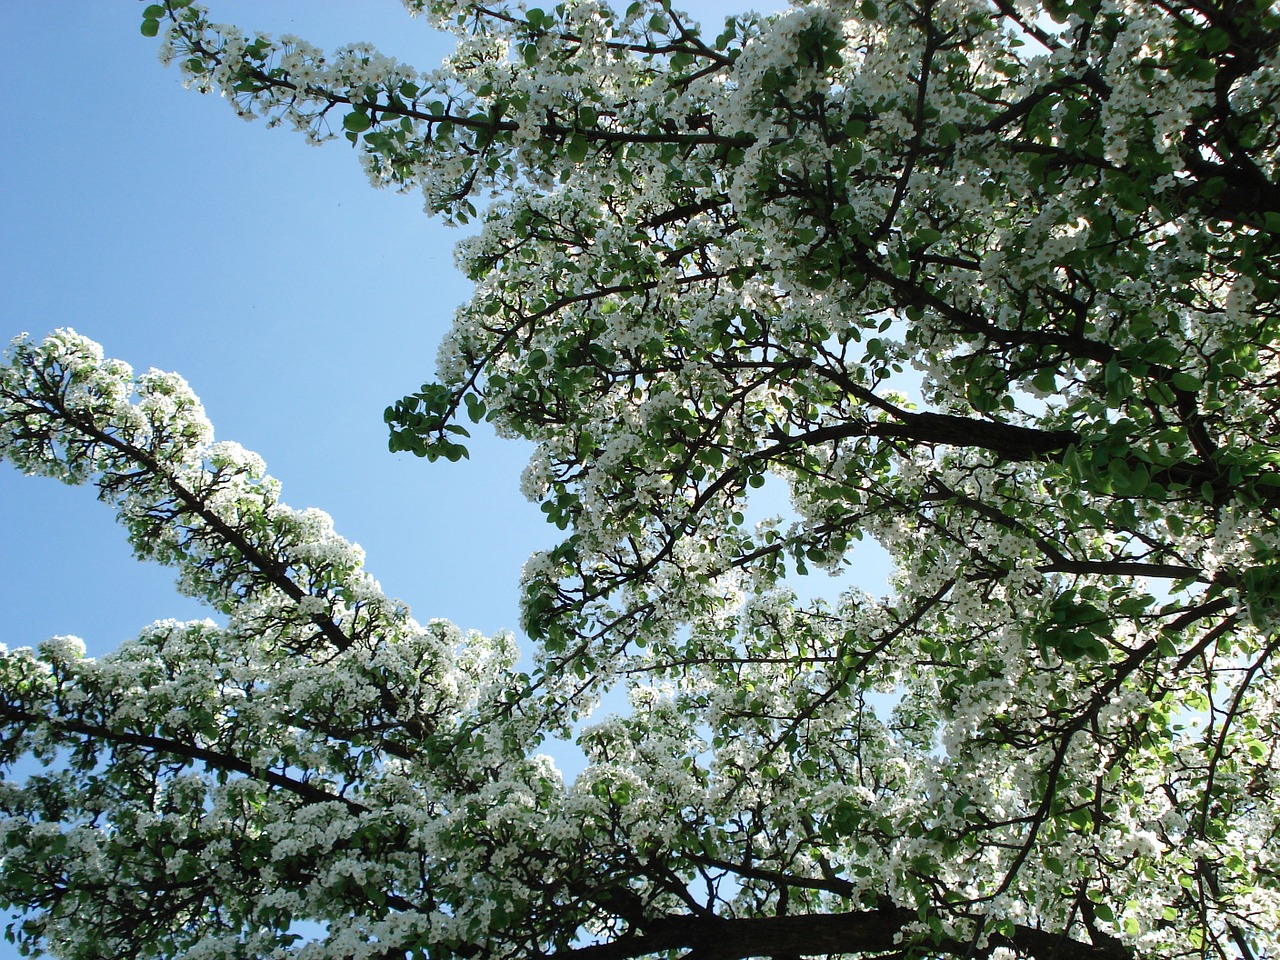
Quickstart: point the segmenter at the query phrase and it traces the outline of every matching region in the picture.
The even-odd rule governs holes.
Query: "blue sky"
[[[443,617],[486,632],[516,627],[519,567],[532,550],[554,542],[558,533],[517,491],[527,446],[478,436],[469,462],[432,464],[387,452],[382,408],[433,376],[436,346],[469,286],[451,265],[458,233],[424,217],[419,197],[372,191],[345,141],[311,149],[296,135],[241,121],[221,100],[182,89],[178,74],[157,64],[155,42],[139,35],[140,5],[98,0],[0,0],[0,118],[0,278],[5,292],[0,340],[70,325],[137,369],[177,370],[194,386],[220,436],[262,454],[291,506],[318,506],[333,514],[339,532],[366,548],[369,568],[388,593],[409,602],[418,618]],[[0,641],[16,648],[65,632],[83,637],[92,656],[105,653],[155,619],[204,617],[207,610],[175,593],[171,571],[133,561],[124,533],[90,488],[71,488],[0,465],[0,599],[6,611]],[[273,33],[294,32],[325,48],[361,39],[422,68],[434,66],[450,45],[391,0],[209,0],[216,18]],[[734,8],[717,0],[689,6],[717,17]],[[0,942],[0,960],[16,955]]]
[[[0,71],[6,85],[0,191],[5,299],[0,338],[72,326],[136,367],[179,371],[200,395],[219,436],[260,452],[293,506],[319,506],[334,515],[340,532],[366,548],[373,574],[423,616],[444,616],[486,632],[516,625],[515,582],[527,553],[556,533],[518,493],[518,477],[528,451],[516,443],[477,442],[470,462],[433,464],[387,453],[382,408],[432,376],[436,347],[468,285],[451,266],[457,232],[425,217],[418,197],[371,190],[346,142],[311,149],[297,136],[240,121],[220,98],[197,96],[155,60],[156,41],[140,36],[137,3],[7,1],[0,5]],[[75,633],[101,653],[160,616],[204,616],[200,607],[174,594],[170,571],[133,562],[122,531],[90,490],[22,476],[6,464],[0,470],[0,594],[9,610],[0,642],[25,646],[54,633]],[[429,67],[447,51],[449,44],[391,0],[355,2],[214,2],[217,18],[274,32],[296,32],[324,46],[365,39],[396,56]]]

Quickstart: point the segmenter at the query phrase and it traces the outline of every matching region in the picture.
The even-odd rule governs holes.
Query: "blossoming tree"
[[[483,224],[458,250],[476,290],[441,349],[438,380],[388,409],[392,449],[456,460],[470,419],[536,442],[525,487],[567,539],[526,566],[522,598],[535,666],[520,673],[512,641],[419,622],[382,594],[323,514],[286,508],[257,457],[213,438],[196,399],[177,376],[133,373],[72,332],[15,344],[0,379],[0,453],[25,470],[98,486],[143,555],[177,567],[183,589],[214,604],[225,624],[162,622],[102,660],[65,637],[0,658],[0,762],[34,756],[43,772],[3,784],[2,897],[27,912],[14,937],[68,957],[788,958],[821,955],[1084,958],[1273,957],[1280,948],[1280,690],[1274,658],[1280,639],[1280,312],[1280,15],[1264,0],[826,0],[704,31],[668,4],[405,2],[458,36],[455,55],[425,74],[355,45],[327,56],[297,38],[243,35],[182,0],[147,5],[142,24],[197,89],[221,92],[240,113],[357,145],[373,183],[423,191],[430,212]],[[853,564],[866,537],[893,557],[892,594],[800,602],[792,575]],[[749,525],[745,501],[769,474],[788,484],[796,518]],[[587,768],[567,784],[538,746],[565,733],[577,737]],[[623,715],[580,722],[610,688],[631,698]]]

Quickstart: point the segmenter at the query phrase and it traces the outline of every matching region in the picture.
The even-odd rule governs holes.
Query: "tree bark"
[[[902,907],[855,912],[733,919],[691,915],[665,917],[646,926],[643,933],[556,954],[551,960],[631,960],[672,950],[685,950],[685,960],[746,960],[750,958],[772,958],[875,954],[899,949],[904,945],[898,938],[907,926],[920,918],[916,912]],[[984,958],[997,947],[1009,948],[1019,955],[1046,960],[1132,960],[1132,953],[1115,943],[1092,944],[1059,934],[1019,925],[1012,936],[990,935],[986,949],[978,950],[968,941],[946,940],[924,946],[924,955]]]

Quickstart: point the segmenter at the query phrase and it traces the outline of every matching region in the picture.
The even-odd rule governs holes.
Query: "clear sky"
[[[297,135],[238,120],[223,101],[182,89],[178,74],[157,64],[157,42],[139,35],[140,6],[127,0],[0,0],[0,279],[4,287],[0,340],[71,326],[135,367],[179,371],[201,397],[218,435],[262,454],[292,507],[318,506],[333,514],[339,532],[365,547],[371,572],[422,619],[441,616],[486,632],[517,626],[517,579],[524,559],[559,534],[517,490],[528,448],[519,443],[477,437],[470,462],[434,464],[387,452],[382,408],[433,377],[436,346],[469,286],[451,265],[456,232],[423,216],[420,198],[371,190],[345,141],[311,149]],[[93,490],[23,476],[5,463],[0,466],[0,642],[17,648],[66,632],[84,637],[91,655],[102,655],[155,619],[204,617],[209,611],[175,593],[170,570],[135,562],[110,509],[96,502]],[[437,63],[450,44],[392,0],[207,0],[217,19],[275,33],[295,33],[326,48],[359,40],[425,69]],[[711,21],[734,8],[728,2],[704,0],[689,7]],[[0,960],[16,955],[0,941]]]
[[[334,515],[339,531],[366,548],[372,573],[422,617],[443,616],[487,632],[516,625],[516,578],[527,553],[556,533],[518,493],[518,476],[528,452],[516,443],[474,443],[471,462],[432,464],[387,452],[382,408],[432,377],[436,347],[468,285],[451,264],[457,232],[423,216],[420,198],[371,189],[345,141],[314,149],[288,132],[242,121],[221,100],[182,89],[177,72],[157,63],[155,42],[139,35],[139,4],[129,2],[0,0],[0,75],[4,80],[0,197],[4,299],[0,338],[72,326],[139,370],[154,367],[181,372],[202,399],[218,435],[261,453],[291,506],[319,506]],[[27,477],[0,466],[0,596],[8,610],[0,640],[11,646],[30,645],[55,632],[83,635],[92,653],[108,650],[155,618],[204,616],[203,608],[176,595],[169,570],[133,562],[123,532],[90,490]],[[326,47],[366,39],[399,58],[430,67],[450,46],[392,0],[214,0],[217,18],[274,32],[295,32]]]

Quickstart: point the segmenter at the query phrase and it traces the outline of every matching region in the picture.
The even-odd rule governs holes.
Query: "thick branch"
[[[896,413],[899,422],[853,422],[824,427],[786,438],[778,447],[817,444],[833,440],[864,436],[905,440],[928,445],[937,444],[988,449],[1011,461],[1034,459],[1063,450],[1080,441],[1080,436],[1072,431],[1049,431],[947,414],[900,412]]]
[[[663,918],[647,926],[643,934],[554,954],[550,960],[627,960],[683,949],[691,960],[743,960],[747,958],[879,953],[902,947],[896,939],[908,925],[920,919],[916,911],[898,908],[835,914],[728,919],[685,916]],[[960,957],[986,957],[999,946],[1044,960],[1130,960],[1133,954],[1113,946],[1096,946],[1062,935],[1018,925],[1013,936],[992,935],[986,950],[976,950],[971,943],[948,939],[929,946],[935,952]]]

